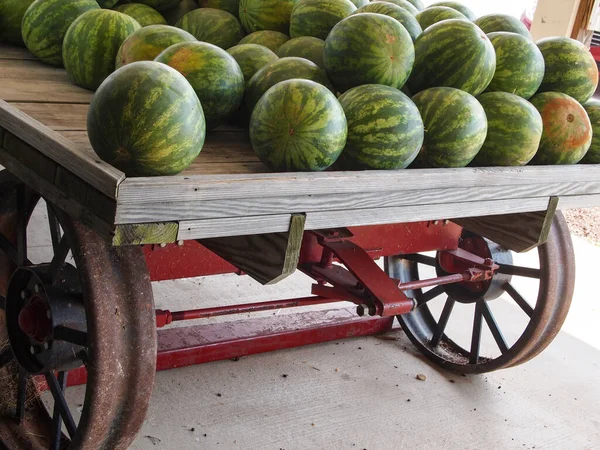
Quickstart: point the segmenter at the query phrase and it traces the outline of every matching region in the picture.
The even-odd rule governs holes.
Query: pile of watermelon
[[[65,68],[72,82],[96,92],[87,117],[90,142],[100,157],[132,176],[173,175],[191,164],[201,151],[207,133],[228,123],[247,128],[254,152],[273,171],[355,170],[553,164],[600,163],[600,102],[591,99],[598,86],[598,67],[586,46],[570,38],[556,37],[534,42],[527,28],[516,18],[499,14],[478,17],[459,1],[442,1],[426,6],[419,0],[0,0],[0,40],[26,47],[43,62]]]

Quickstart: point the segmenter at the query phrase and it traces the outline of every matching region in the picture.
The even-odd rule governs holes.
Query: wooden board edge
[[[275,284],[290,276],[296,271],[299,261],[305,226],[306,218],[306,214],[293,214],[290,221],[290,229],[288,235],[288,240],[283,265],[282,274],[278,277],[264,284],[269,285]]]
[[[116,226],[114,236],[111,243],[115,246],[151,244],[162,244],[173,243],[177,241],[179,226],[178,222],[164,222],[160,223],[134,224]]]

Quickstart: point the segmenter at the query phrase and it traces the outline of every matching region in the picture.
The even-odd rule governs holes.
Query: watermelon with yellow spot
[[[91,145],[100,158],[124,172],[128,176],[147,176],[174,175],[187,168],[199,154],[204,144],[206,130],[202,107],[192,87],[179,72],[163,64],[145,61],[127,65],[110,75],[100,86],[91,102],[87,119],[87,129]]]

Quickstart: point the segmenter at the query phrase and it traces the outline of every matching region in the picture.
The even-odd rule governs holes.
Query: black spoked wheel
[[[526,267],[513,265],[512,253],[491,242],[467,231],[463,232],[460,247],[485,258],[492,258],[500,267],[492,280],[478,283],[465,283],[435,287],[427,291],[420,290],[406,293],[417,300],[418,306],[414,311],[398,318],[406,334],[425,356],[445,369],[465,373],[484,373],[521,364],[536,356],[550,344],[560,329],[567,315],[573,294],[575,270],[572,242],[566,222],[560,212],[556,216],[547,242],[536,250],[539,267]],[[438,275],[446,275],[449,262],[446,254],[438,253],[436,257],[417,254],[412,255],[388,257],[385,262],[388,275],[404,282],[418,280],[420,267],[433,267]],[[498,320],[493,312],[494,302],[501,297],[510,300],[517,308],[512,309],[510,323]],[[519,280],[537,284],[537,297],[527,299],[520,292],[517,286]],[[511,339],[506,338],[503,325],[510,325]],[[521,323],[522,332],[514,332],[514,321]],[[483,335],[489,336],[489,345],[482,346]],[[453,316],[459,318],[460,322],[449,326]],[[459,308],[468,308],[468,313],[460,313]]]
[[[40,197],[5,173],[0,171],[0,443],[0,448],[16,449],[126,449],[143,423],[152,389],[156,360],[156,329],[151,285],[140,248],[114,249],[88,228],[50,205],[47,213],[53,254],[45,264],[35,264],[29,261],[27,224]],[[76,413],[69,406],[66,394],[68,370],[83,366],[87,369],[88,380],[83,404]]]

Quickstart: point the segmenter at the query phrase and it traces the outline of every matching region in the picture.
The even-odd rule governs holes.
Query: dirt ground
[[[563,212],[568,222],[571,232],[576,235],[581,237],[598,246],[600,246],[600,208],[595,208],[577,209],[567,210]]]

